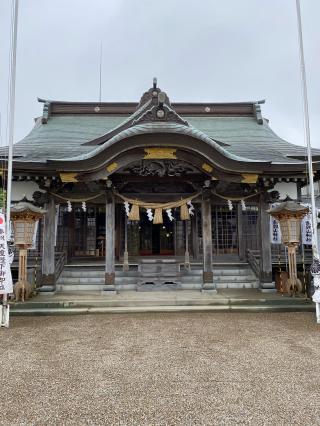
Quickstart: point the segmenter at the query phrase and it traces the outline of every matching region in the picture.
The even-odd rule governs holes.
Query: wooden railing
[[[63,252],[59,252],[55,253],[55,281],[57,281],[67,261],[67,255],[66,251],[61,251]]]
[[[33,270],[33,272],[29,272],[29,278],[30,280],[33,274],[35,278],[36,284],[41,283],[41,274],[42,276],[41,269],[42,259],[41,254],[31,250],[28,254],[27,267],[28,271]],[[60,252],[55,252],[55,280],[57,281],[62,271],[64,266],[67,261],[67,253],[64,251]],[[13,270],[17,272],[19,265],[19,255],[17,251],[12,265]]]
[[[272,246],[271,254],[272,258],[272,266],[275,267],[280,263],[281,267],[285,267],[288,263],[288,257],[285,250],[285,247],[281,244],[279,252],[279,247]],[[246,254],[247,260],[255,274],[259,277],[260,273],[260,251],[258,250],[247,249]],[[310,265],[312,262],[312,253],[311,249],[305,249],[303,254],[299,249],[297,252],[297,266],[302,268],[302,265]]]
[[[260,259],[260,254],[258,250],[255,250],[247,249],[246,256],[247,254],[247,260],[252,269],[257,277],[261,276],[260,275],[260,264],[259,257]]]
[[[288,256],[286,252],[284,244],[279,246],[272,246],[271,252],[272,256],[272,263],[273,265],[277,264],[286,265],[288,262]],[[301,248],[298,248],[297,251],[296,260],[298,265],[303,263],[307,264],[311,264],[312,262],[312,252],[311,248],[304,249],[304,253],[302,253]]]

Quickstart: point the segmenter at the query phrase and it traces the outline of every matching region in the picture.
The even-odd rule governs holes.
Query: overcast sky
[[[248,101],[266,99],[266,103],[263,107],[263,115],[268,118],[273,129],[282,137],[294,143],[304,144],[299,59],[296,20],[295,0],[53,0],[20,0],[18,38],[15,132],[15,141],[19,140],[29,132],[33,125],[33,118],[41,114],[42,106],[35,98],[40,97],[57,100],[96,101],[99,95],[99,53],[101,40],[103,45],[102,101],[138,101],[142,93],[150,87],[154,76],[158,77],[159,87],[167,93],[172,101],[195,102]],[[319,97],[320,81],[320,0],[301,0],[310,110],[312,146],[320,147]],[[7,84],[8,79],[10,15],[11,0],[0,0],[0,110],[2,118],[2,135],[4,140],[6,132]]]

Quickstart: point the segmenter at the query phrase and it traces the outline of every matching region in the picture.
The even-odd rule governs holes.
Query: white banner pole
[[[0,327],[9,327],[9,310],[10,308],[7,302],[7,294],[13,293],[13,285],[10,264],[6,232],[6,225],[4,213],[0,213],[0,292],[3,296],[3,302],[1,306],[0,315]]]
[[[312,235],[313,265],[316,259],[318,264],[319,259],[317,235],[317,212],[315,204],[313,167],[312,160],[312,155],[310,137],[309,110],[308,112],[308,100],[306,76],[305,65],[303,41],[300,0],[296,0],[297,19],[300,60],[301,78],[303,99],[304,121],[305,141],[307,146],[308,162],[309,183],[312,211]],[[319,307],[320,291],[320,270],[313,273],[314,279],[315,294],[313,299],[316,304],[316,315],[317,323],[320,323],[320,311]],[[312,270],[315,271],[318,269],[313,267]]]
[[[15,99],[16,64],[17,40],[18,14],[19,0],[13,0],[13,18],[11,32],[12,37],[11,42],[10,72],[9,109],[8,113],[9,123],[8,164],[7,187],[6,213],[7,235],[8,239],[10,236],[10,216],[11,200],[12,178],[13,147],[14,127]],[[3,302],[1,316],[1,325],[8,327],[9,325],[9,306],[7,302],[7,294],[3,293]]]

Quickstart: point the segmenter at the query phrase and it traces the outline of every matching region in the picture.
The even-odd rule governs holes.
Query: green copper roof
[[[306,148],[289,143],[278,136],[270,127],[267,121],[263,119],[263,124],[258,124],[254,118],[250,117],[184,117],[190,124],[204,132],[210,137],[227,144],[226,150],[235,155],[255,160],[290,163],[297,163],[297,159],[288,158],[288,156],[302,156],[306,155]],[[314,154],[320,154],[320,150],[314,150]]]
[[[14,157],[20,161],[27,161],[44,162],[49,159],[59,159],[81,155],[94,151],[97,147],[83,144],[100,137],[115,129],[129,118],[126,116],[69,114],[71,115],[54,115],[49,118],[47,124],[41,124],[41,118],[37,120],[36,125],[28,135],[14,146]],[[237,156],[251,160],[270,161],[280,163],[298,163],[303,160],[291,158],[287,156],[303,156],[307,154],[305,148],[286,142],[274,133],[265,120],[259,125],[254,117],[240,117],[182,116],[190,125],[210,138],[223,144],[224,149],[233,156]],[[314,150],[314,154],[320,155],[320,150]]]
[[[18,161],[37,161],[41,162],[51,158],[61,158],[74,156],[88,152],[95,147],[83,146],[82,144],[107,133],[119,125],[124,121],[125,117],[85,115],[67,115],[65,116],[54,116],[49,118],[47,124],[42,124],[40,119],[38,119],[36,125],[28,135],[14,146],[14,157],[21,156]]]
[[[201,131],[192,126],[188,126],[173,122],[150,122],[146,123],[141,123],[123,130],[104,143],[94,147],[94,149],[89,152],[77,155],[77,156],[69,158],[62,158],[66,161],[77,161],[92,158],[101,152],[120,141],[137,135],[158,133],[165,134],[179,134],[195,138],[204,142],[225,156],[236,161],[248,161],[248,158],[238,156],[231,153],[223,146],[216,142]],[[255,162],[261,160],[253,160],[249,159],[249,161]]]

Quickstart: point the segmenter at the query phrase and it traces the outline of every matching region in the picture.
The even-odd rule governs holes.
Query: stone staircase
[[[248,289],[259,288],[259,281],[248,263],[242,262],[237,262],[233,263],[213,263],[213,279],[217,289]],[[196,264],[192,266],[191,271],[182,271],[182,285],[184,289],[201,289],[202,285],[202,266]]]
[[[88,265],[66,265],[63,270],[57,283],[57,291],[62,292],[95,291],[99,291],[103,289],[104,285],[104,265]],[[216,285],[217,289],[251,289],[259,287],[259,281],[253,272],[248,263],[239,262],[233,263],[213,263],[213,270],[214,282]],[[138,265],[131,265],[129,272],[123,272],[121,265],[116,265],[115,285],[117,290],[136,290],[139,279]],[[200,264],[193,264],[190,271],[186,270],[181,264],[181,281],[180,290],[200,290],[202,286],[202,265]]]
[[[65,292],[82,291],[99,291],[103,289],[105,281],[105,271],[103,265],[84,266],[80,265],[66,265],[61,274],[57,283],[57,291]],[[116,269],[115,283],[118,290],[135,290],[136,288],[138,277],[138,271],[136,267],[127,272],[123,272],[119,265]]]
[[[213,271],[214,282],[216,285],[217,289],[248,289],[259,288],[259,280],[254,273],[251,268],[249,264],[244,262],[237,263],[228,264],[222,263],[218,263],[214,264]]]

